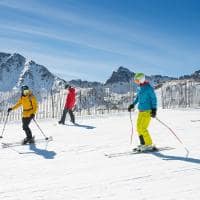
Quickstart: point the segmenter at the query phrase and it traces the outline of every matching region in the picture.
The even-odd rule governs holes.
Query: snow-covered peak
[[[117,71],[114,71],[111,76],[106,82],[105,84],[113,84],[119,82],[129,82],[133,76],[134,73],[132,72],[128,69],[121,66],[120,66]]]
[[[27,85],[31,88],[36,91],[41,89],[42,88],[46,90],[48,90],[56,88],[61,86],[66,83],[65,82],[65,81],[54,75],[44,66],[38,64],[32,60],[28,60],[24,57],[19,54],[15,53],[14,54],[0,53],[0,91],[9,91],[13,89],[17,89],[21,87],[21,85]]]

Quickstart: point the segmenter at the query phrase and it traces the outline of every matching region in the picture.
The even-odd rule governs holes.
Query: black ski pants
[[[68,114],[68,111],[71,119],[72,124],[73,123],[75,123],[75,117],[72,110],[70,109],[68,109],[64,108],[62,116],[60,122],[64,124],[65,122],[67,112]]]
[[[25,132],[25,133],[27,137],[27,138],[31,139],[32,137],[32,133],[29,127],[29,125],[32,119],[32,117],[28,117],[24,118],[23,116],[22,121],[22,127]]]

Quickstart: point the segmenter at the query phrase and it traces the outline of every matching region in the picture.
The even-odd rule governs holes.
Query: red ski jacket
[[[75,89],[73,88],[69,88],[68,90],[69,92],[66,98],[65,108],[68,109],[72,109],[75,105]]]

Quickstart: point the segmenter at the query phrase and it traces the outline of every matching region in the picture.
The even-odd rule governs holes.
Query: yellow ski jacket
[[[29,94],[25,96],[21,96],[17,103],[12,107],[12,110],[14,110],[21,106],[23,107],[22,117],[23,116],[25,118],[29,117],[33,114],[36,114],[38,108],[38,104],[36,98],[32,93],[31,91]]]

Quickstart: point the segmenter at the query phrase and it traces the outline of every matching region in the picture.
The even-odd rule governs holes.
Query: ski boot
[[[133,149],[133,151],[144,152],[150,152],[153,151],[151,152],[156,151],[159,150],[155,147],[157,146],[151,145],[139,145],[138,147]]]
[[[22,145],[31,144],[35,142],[34,137],[30,138],[27,137],[23,139],[25,140],[22,141]]]

